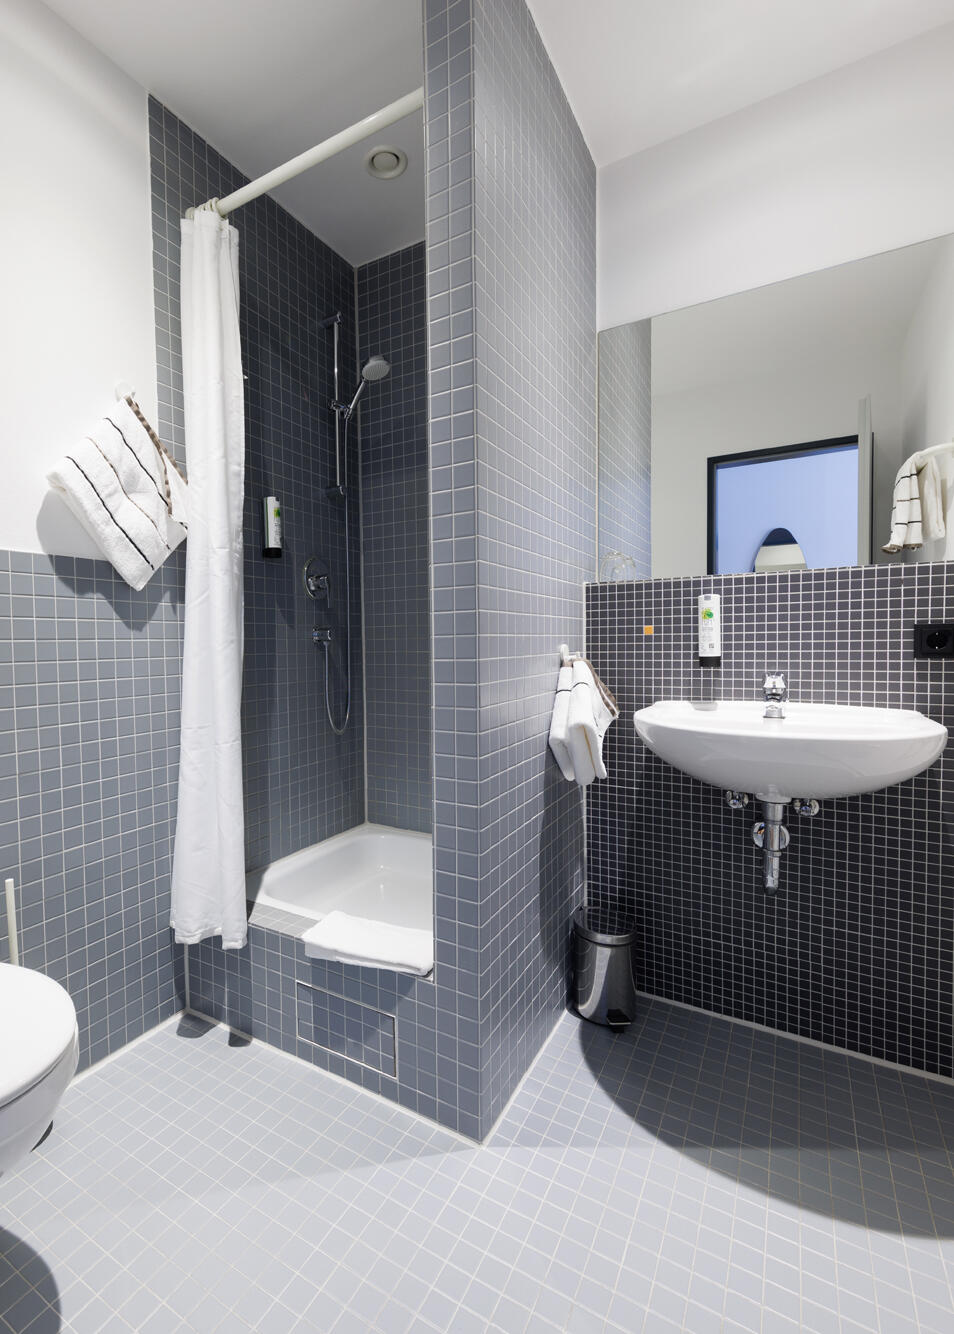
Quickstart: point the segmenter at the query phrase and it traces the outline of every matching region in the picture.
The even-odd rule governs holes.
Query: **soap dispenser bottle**
[[[709,593],[698,596],[698,662],[701,667],[717,667],[721,665],[721,595]]]

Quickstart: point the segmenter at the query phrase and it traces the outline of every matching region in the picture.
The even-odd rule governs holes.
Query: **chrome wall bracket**
[[[725,790],[725,800],[730,809],[736,810],[742,809],[749,804],[749,794],[733,790]]]

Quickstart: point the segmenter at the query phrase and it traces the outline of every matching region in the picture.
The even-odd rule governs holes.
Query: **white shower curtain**
[[[178,806],[172,881],[172,924],[177,942],[189,944],[221,934],[223,948],[243,948],[247,939],[240,712],[243,642],[242,528],[244,489],[244,403],[239,328],[238,232],[210,209],[182,222],[181,285],[183,370],[189,497]]]

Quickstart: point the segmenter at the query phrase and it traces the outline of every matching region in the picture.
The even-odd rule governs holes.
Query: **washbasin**
[[[682,700],[662,700],[634,714],[636,732],[651,750],[678,769],[717,787],[755,794],[761,801],[785,802],[797,797],[825,799],[875,791],[910,778],[930,766],[939,757],[947,741],[947,728],[914,710],[788,702],[784,718],[764,718],[764,701],[724,701],[703,704]]]

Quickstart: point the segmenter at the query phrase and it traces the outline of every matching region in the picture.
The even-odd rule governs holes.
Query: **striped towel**
[[[133,589],[141,589],[187,534],[187,483],[132,398],[120,401],[86,438],[79,442],[48,475],[49,482],[123,578]]]
[[[915,454],[905,460],[897,474],[894,487],[889,541],[881,548],[887,553],[894,553],[903,549],[917,549],[922,546],[925,535],[933,537],[944,531],[943,515],[940,506],[941,489],[940,476],[934,456]]]

